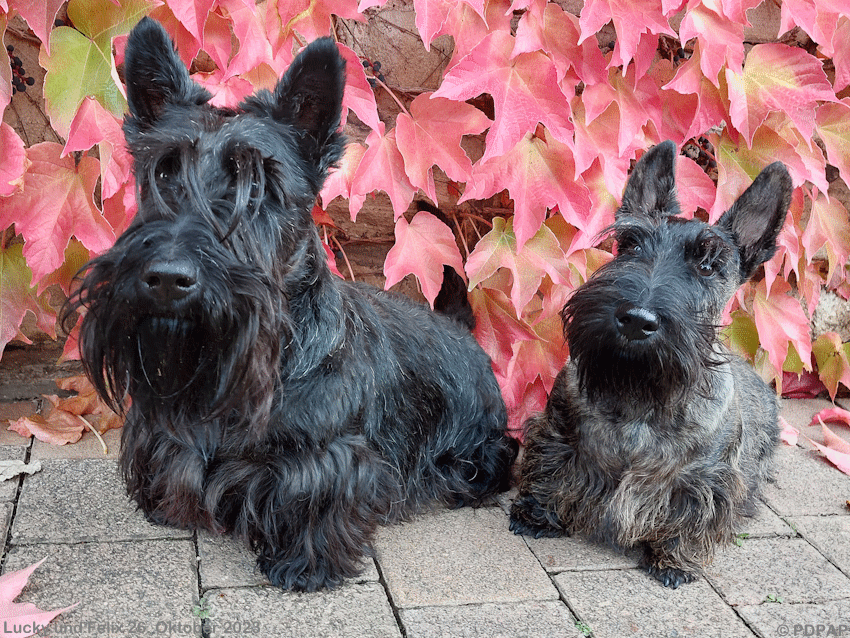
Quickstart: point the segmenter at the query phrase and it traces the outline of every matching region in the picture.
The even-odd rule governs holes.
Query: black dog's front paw
[[[695,574],[679,569],[671,567],[663,568],[651,565],[645,566],[645,568],[648,573],[660,582],[663,586],[676,589],[683,584],[693,582],[697,578]]]
[[[509,529],[516,534],[530,536],[535,538],[567,536],[567,531],[560,523],[555,516],[543,508],[534,496],[530,495],[518,496],[511,506]]]

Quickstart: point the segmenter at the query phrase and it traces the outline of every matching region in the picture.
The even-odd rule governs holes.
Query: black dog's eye
[[[155,171],[155,178],[160,181],[168,180],[178,174],[180,169],[180,164],[178,156],[175,154],[169,154],[162,157],[158,162]]]
[[[692,259],[698,274],[703,277],[708,277],[714,275],[721,266],[723,248],[722,244],[714,238],[707,238],[699,242],[695,247]]]
[[[627,255],[635,257],[640,256],[644,250],[638,240],[638,238],[632,235],[625,235],[617,239],[617,251],[618,255]]]

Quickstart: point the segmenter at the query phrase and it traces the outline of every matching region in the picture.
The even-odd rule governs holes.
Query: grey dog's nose
[[[167,305],[187,297],[199,288],[197,267],[188,260],[179,259],[175,260],[159,260],[149,263],[141,277],[142,289],[156,301],[162,304]]]
[[[659,328],[658,316],[651,311],[645,308],[639,307],[627,302],[622,304],[617,310],[615,314],[618,332],[627,339],[632,340],[643,340],[653,335]]]

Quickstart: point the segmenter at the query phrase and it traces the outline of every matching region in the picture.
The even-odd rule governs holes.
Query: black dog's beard
[[[682,309],[683,299],[670,306],[662,318],[657,333],[643,340],[630,341],[617,331],[614,312],[622,300],[622,292],[610,280],[592,279],[569,299],[562,313],[572,362],[576,367],[580,388],[592,400],[601,400],[630,412],[654,409],[679,403],[689,395],[710,396],[712,377],[709,371],[727,359],[716,347],[716,328],[713,324],[694,322],[692,316]]]

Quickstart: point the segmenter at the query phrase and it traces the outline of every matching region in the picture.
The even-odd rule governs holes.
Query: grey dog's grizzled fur
[[[613,226],[619,254],[573,294],[562,312],[572,359],[556,380],[544,414],[531,418],[526,425],[526,448],[520,471],[519,493],[511,509],[511,529],[518,533],[547,537],[576,532],[600,538],[622,548],[641,546],[645,570],[669,587],[693,580],[711,557],[716,544],[730,540],[742,517],[753,513],[761,482],[768,478],[771,458],[778,440],[778,400],[773,392],[744,361],[730,354],[718,341],[715,330],[727,301],[775,251],[775,241],[785,219],[792,188],[787,169],[778,162],[767,167],[715,225],[674,217],[679,211],[674,180],[675,146],[667,141],[648,151],[636,165],[628,182]]]

